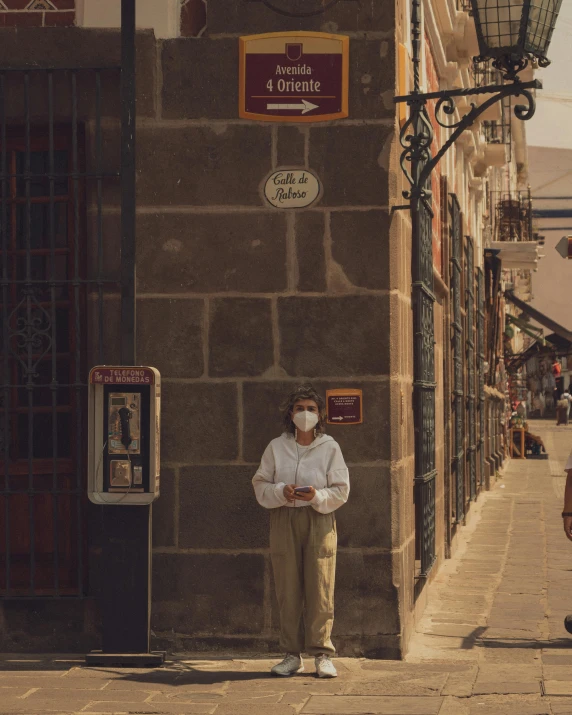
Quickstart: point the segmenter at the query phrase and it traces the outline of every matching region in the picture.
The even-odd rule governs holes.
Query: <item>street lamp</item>
[[[475,22],[480,54],[476,61],[483,61],[492,57],[494,67],[502,72],[506,79],[516,79],[517,73],[524,69],[531,59],[536,59],[541,67],[546,67],[550,62],[546,56],[562,1],[563,0],[471,0],[472,12]]]
[[[522,97],[526,103],[513,106],[517,119],[528,120],[535,114],[535,102],[531,90],[543,88],[538,80],[523,82],[518,75],[534,58],[541,67],[549,64],[546,56],[562,0],[470,0],[480,48],[479,62],[490,59],[503,76],[503,84],[484,87],[421,93],[420,71],[421,65],[421,0],[412,0],[411,26],[412,38],[413,88],[409,95],[395,97],[395,103],[406,103],[410,109],[409,116],[400,131],[401,154],[400,163],[410,188],[402,193],[408,203],[395,209],[409,209],[412,223],[412,301],[414,342],[413,381],[415,456],[416,557],[421,563],[420,578],[427,576],[435,560],[435,479],[436,475],[435,440],[435,416],[434,291],[432,245],[432,207],[431,174],[441,159],[464,131],[492,106],[507,96]],[[433,152],[434,131],[426,104],[435,99],[435,121],[447,131],[444,143]],[[484,95],[482,103],[472,103],[468,113],[456,115],[455,98]],[[459,470],[463,469],[462,422],[456,425],[454,450]],[[463,374],[460,365],[455,364],[454,389],[457,402],[463,394]],[[465,478],[460,470],[457,478]]]
[[[546,56],[562,0],[470,0],[478,38],[480,54],[475,60],[481,62],[492,59],[493,66],[501,71],[506,84],[426,93],[420,93],[421,34],[421,0],[412,0],[412,38],[414,78],[414,87],[409,95],[395,97],[395,103],[407,103],[411,109],[409,118],[402,128],[400,138],[402,147],[401,166],[412,188],[404,194],[405,198],[426,201],[431,193],[426,185],[433,169],[465,130],[474,124],[475,120],[490,107],[508,96],[523,97],[527,104],[517,104],[513,109],[518,119],[529,120],[535,113],[535,102],[530,90],[543,88],[538,80],[522,82],[518,75],[534,58],[543,67],[550,63]],[[440,127],[453,130],[436,154],[432,156],[430,150],[433,139],[433,129],[425,106],[428,100],[436,100],[435,117]],[[455,122],[446,121],[456,112],[455,98],[488,94],[484,102],[471,105],[471,110]]]

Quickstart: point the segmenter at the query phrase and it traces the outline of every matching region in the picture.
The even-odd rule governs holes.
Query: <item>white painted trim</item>
[[[180,0],[136,0],[136,19],[137,29],[153,29],[157,38],[164,39],[178,37],[180,33],[180,22],[181,4]],[[120,28],[121,0],[76,0],[76,22],[78,26],[94,28]]]
[[[438,25],[434,14],[431,0],[424,0],[423,8],[424,24],[424,28],[429,39],[433,57],[435,62],[438,75],[440,79],[445,75],[447,67],[447,61],[444,48],[442,43]]]

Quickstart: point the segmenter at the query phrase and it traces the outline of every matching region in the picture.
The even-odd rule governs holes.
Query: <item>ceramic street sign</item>
[[[326,391],[327,419],[327,424],[361,424],[363,421],[363,407],[362,390],[356,389],[336,389]]]
[[[315,122],[348,117],[349,38],[341,35],[298,31],[289,33],[274,33],[246,36],[239,38],[240,61],[239,116],[248,119],[285,122]]]
[[[555,246],[556,251],[564,258],[572,259],[572,236],[564,236]]]
[[[284,169],[272,173],[265,183],[264,188],[264,195],[267,201],[274,207],[284,209],[296,209],[310,206],[318,197],[321,189],[319,180],[310,170],[292,169]]]

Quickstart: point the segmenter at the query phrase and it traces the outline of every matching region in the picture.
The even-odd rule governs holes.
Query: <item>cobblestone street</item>
[[[572,715],[572,641],[563,628],[563,617],[572,610],[572,546],[564,537],[560,516],[565,478],[562,468],[572,445],[572,427],[556,427],[550,422],[531,423],[531,431],[543,435],[550,461],[512,461],[493,490],[479,499],[455,557],[444,565],[433,587],[431,601],[404,662],[337,659],[339,677],[332,682],[315,679],[311,659],[306,660],[307,673],[285,680],[270,677],[267,672],[276,659],[183,657],[171,660],[165,668],[156,670],[100,668],[83,669],[80,657],[3,656],[0,665],[0,713],[113,713],[249,715],[362,715]]]

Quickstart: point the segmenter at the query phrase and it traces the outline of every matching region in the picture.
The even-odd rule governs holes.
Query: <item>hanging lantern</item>
[[[517,79],[517,73],[526,67],[529,60],[535,58],[542,67],[549,65],[547,54],[562,0],[470,0],[476,27],[480,53],[479,62],[491,58],[495,67],[505,73],[505,79]]]

